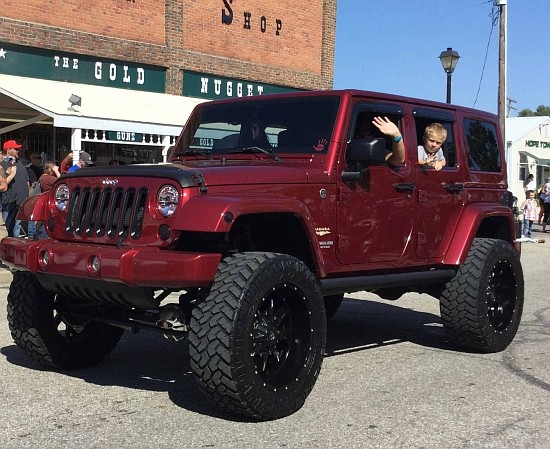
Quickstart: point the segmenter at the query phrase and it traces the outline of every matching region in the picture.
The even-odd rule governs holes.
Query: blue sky
[[[497,20],[489,43],[492,22],[493,0],[338,0],[337,13],[334,89],[355,88],[391,93],[446,102],[446,76],[439,59],[439,54],[449,46],[459,52],[460,59],[452,77],[452,103],[497,113],[499,24]],[[535,110],[541,104],[550,106],[550,0],[507,0],[507,96],[518,102],[513,105],[518,111],[511,110],[510,116],[516,116],[521,109]]]

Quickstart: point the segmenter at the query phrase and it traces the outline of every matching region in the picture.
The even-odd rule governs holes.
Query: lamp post
[[[450,46],[446,51],[442,51],[439,57],[445,72],[447,75],[447,91],[446,102],[451,104],[451,77],[454,70],[460,57],[457,51],[452,50]]]

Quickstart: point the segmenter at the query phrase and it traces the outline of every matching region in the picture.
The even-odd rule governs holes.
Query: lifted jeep
[[[524,297],[524,284],[515,232],[511,193],[507,191],[504,151],[495,115],[451,105],[370,92],[346,90],[250,97],[204,103],[196,107],[165,164],[86,168],[61,177],[49,192],[28,199],[17,218],[44,222],[48,239],[3,238],[1,245],[1,261],[16,270],[8,297],[8,322],[14,340],[31,358],[57,369],[81,368],[100,362],[116,345],[124,331],[154,330],[178,341],[188,336],[192,370],[205,397],[226,410],[265,421],[289,415],[302,407],[321,369],[326,339],[326,319],[335,315],[345,293],[368,290],[393,301],[411,290],[439,298],[442,323],[461,347],[480,352],[500,352],[512,342],[520,323]],[[365,139],[356,132],[361,122],[371,123],[375,116],[387,117],[399,127],[407,153],[403,165],[391,166],[384,161],[393,139],[380,134]],[[448,134],[443,149],[447,165],[439,171],[418,163],[418,149],[426,126],[436,121],[445,127]]]

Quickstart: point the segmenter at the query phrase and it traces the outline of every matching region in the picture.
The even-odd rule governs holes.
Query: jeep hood
[[[224,161],[218,160],[196,161],[188,161],[181,165],[177,164],[144,164],[124,166],[115,166],[86,168],[63,176],[63,178],[94,177],[116,178],[125,177],[156,178],[170,179],[177,182],[182,187],[193,187],[202,182],[208,186],[230,185],[277,184],[293,184],[310,182],[311,173],[303,166],[298,165],[294,162],[290,164],[282,162],[262,160],[256,161]],[[322,171],[318,170],[317,176],[321,175]]]

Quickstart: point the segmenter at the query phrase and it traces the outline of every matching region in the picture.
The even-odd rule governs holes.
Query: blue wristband
[[[400,135],[394,138],[393,139],[394,142],[397,143],[401,141],[402,139],[402,135]]]

